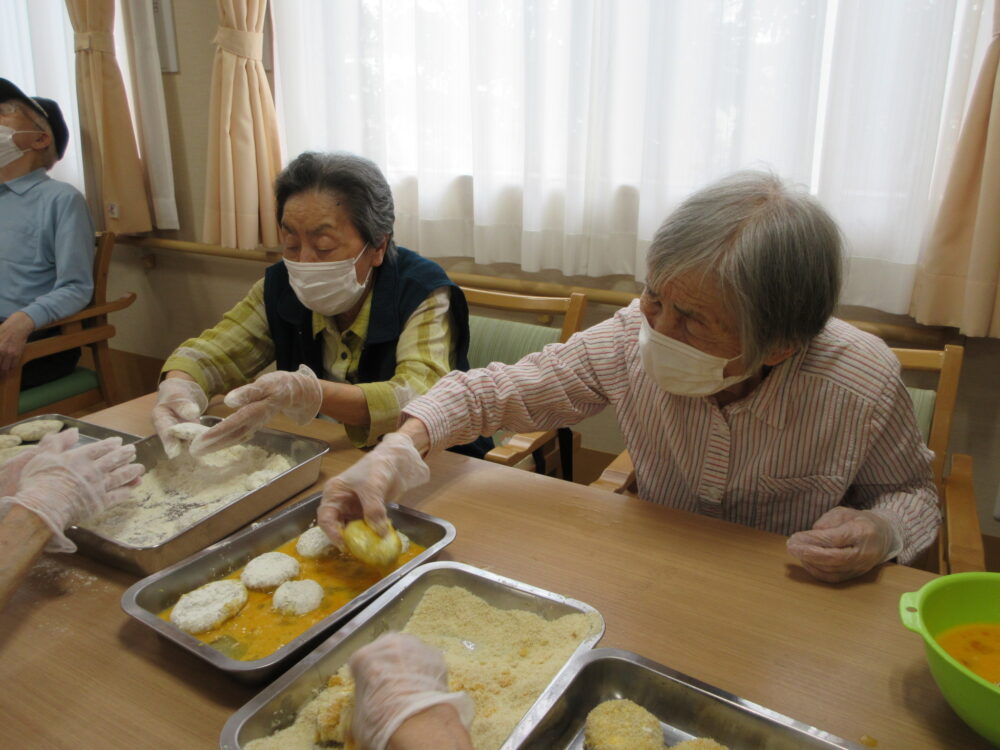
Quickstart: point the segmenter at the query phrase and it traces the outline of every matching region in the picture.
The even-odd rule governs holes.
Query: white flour
[[[161,460],[143,476],[140,484],[132,490],[130,499],[92,518],[81,526],[122,543],[137,547],[154,546],[167,540],[250,491],[267,474],[267,481],[292,467],[290,459],[255,446],[236,446],[196,459],[185,452],[176,458]],[[254,481],[247,483],[251,475]]]

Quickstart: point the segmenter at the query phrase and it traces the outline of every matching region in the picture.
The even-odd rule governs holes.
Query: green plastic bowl
[[[938,634],[955,626],[985,622],[1000,623],[1000,573],[977,573],[945,575],[927,583],[919,591],[902,594],[900,601],[900,616],[904,626],[923,636],[927,661],[932,675],[942,693],[954,711],[973,729],[993,744],[1000,747],[1000,687],[977,675],[945,652],[935,639]]]

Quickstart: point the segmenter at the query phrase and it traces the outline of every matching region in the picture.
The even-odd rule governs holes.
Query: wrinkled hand
[[[238,410],[192,441],[189,452],[196,457],[245,442],[279,412],[283,413],[299,424],[306,424],[318,414],[322,401],[322,388],[318,379],[309,367],[301,364],[297,372],[277,371],[265,374],[252,383],[233,390],[225,398],[225,404]]]
[[[18,366],[29,335],[34,329],[34,323],[27,314],[17,311],[0,324],[0,376],[6,375]]]
[[[429,470],[408,436],[396,432],[387,434],[376,447],[343,472],[326,483],[317,514],[317,522],[334,544],[343,549],[342,528],[351,520],[362,518],[382,537],[388,530],[385,502],[397,502],[406,491],[426,483],[430,476]]]
[[[74,552],[77,547],[62,533],[66,527],[84,520],[128,498],[130,486],[138,481],[145,469],[142,465],[133,463],[136,451],[134,445],[122,445],[121,438],[115,437],[57,453],[43,452],[31,458],[21,471],[19,487],[14,495],[0,500],[0,508],[16,503],[37,514],[52,530],[53,536],[46,548],[50,551]]]
[[[152,412],[152,421],[168,458],[174,458],[181,453],[181,443],[177,437],[171,433],[170,428],[179,423],[197,421],[208,406],[208,397],[196,382],[177,377],[163,379],[158,386],[158,401]]]
[[[875,512],[838,506],[823,514],[814,524],[812,530],[797,532],[788,538],[787,547],[790,554],[799,560],[803,567],[817,579],[828,582],[843,581],[861,575],[877,565],[898,555],[902,545],[892,525],[882,516]]]
[[[74,447],[78,440],[78,431],[75,427],[44,436],[42,440],[36,445],[25,448],[12,458],[0,465],[0,497],[12,496],[16,493],[24,466],[33,458],[43,452],[61,453]]]
[[[434,705],[445,703],[453,705],[467,728],[471,722],[475,707],[466,693],[448,693],[447,668],[442,653],[409,634],[387,633],[356,652],[348,662],[355,684],[355,699],[351,725],[352,736],[360,746],[372,750],[384,750],[393,734],[406,719]]]

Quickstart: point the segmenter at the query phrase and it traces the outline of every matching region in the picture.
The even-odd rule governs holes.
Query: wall
[[[241,298],[263,271],[263,264],[248,261],[213,259],[167,251],[150,252],[120,245],[111,269],[111,295],[130,289],[140,296],[133,308],[111,317],[118,330],[115,348],[163,360],[179,342],[213,324]],[[197,240],[201,228],[207,136],[207,110],[217,16],[215,4],[197,0],[173,0],[180,72],[164,75],[181,230],[162,234],[169,238]],[[984,532],[1000,536],[1000,523],[991,517],[1000,481],[1000,424],[996,374],[1000,369],[1000,341],[977,339],[968,341],[960,397],[951,439],[954,451],[972,454],[974,459],[977,496]],[[581,424],[584,447],[616,454],[623,446],[612,414],[608,412]],[[634,291],[637,287],[630,278],[569,279],[553,272],[531,275],[530,279]],[[442,262],[448,270],[528,278],[513,266],[481,267],[469,261],[450,259]],[[587,319],[590,324],[611,313],[609,307],[593,306]],[[877,312],[853,309],[849,317],[893,318]]]

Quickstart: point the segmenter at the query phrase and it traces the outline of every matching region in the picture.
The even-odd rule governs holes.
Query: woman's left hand
[[[901,545],[896,532],[888,520],[876,512],[838,506],[824,513],[814,524],[812,530],[797,532],[788,538],[787,547],[790,554],[799,560],[803,567],[817,579],[828,582],[839,582],[861,575],[877,565],[898,555]]]
[[[318,414],[322,401],[322,389],[319,379],[308,366],[300,365],[297,372],[277,371],[260,376],[255,382],[235,389],[226,396],[224,401],[227,406],[234,407],[237,411],[194,439],[190,446],[190,453],[195,456],[203,455],[245,442],[279,412],[284,414],[300,424],[306,424]]]

